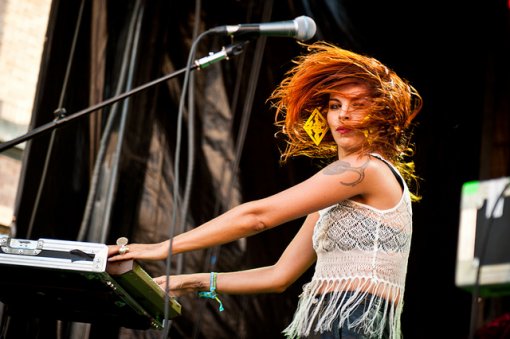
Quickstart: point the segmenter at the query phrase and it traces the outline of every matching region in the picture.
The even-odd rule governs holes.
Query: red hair
[[[422,98],[414,88],[378,60],[346,50],[325,42],[317,42],[306,46],[309,53],[298,57],[294,60],[295,66],[287,72],[286,76],[269,98],[276,110],[275,123],[281,129],[279,134],[285,136],[287,145],[282,152],[282,161],[286,161],[289,157],[303,155],[315,158],[332,158],[337,156],[337,147],[329,132],[318,146],[313,143],[302,127],[315,107],[325,113],[330,94],[340,85],[350,82],[359,82],[367,85],[370,90],[370,100],[372,104],[365,120],[353,127],[364,132],[366,138],[362,148],[364,153],[378,153],[391,162],[398,168],[408,183],[417,178],[414,174],[414,162],[405,160],[414,154],[413,145],[410,140],[412,133],[412,121],[422,108]]]

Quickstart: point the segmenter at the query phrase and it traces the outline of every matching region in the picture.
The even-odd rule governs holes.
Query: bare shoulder
[[[388,168],[382,160],[369,155],[349,155],[328,165],[328,166],[323,169],[322,173],[325,175],[337,176],[335,175],[347,175],[347,178],[341,183],[348,186],[354,186],[362,183],[371,177],[386,173]]]
[[[357,156],[351,155],[344,158],[337,160],[325,167],[322,171],[323,174],[329,176],[334,176],[341,175],[346,177],[341,183],[348,186],[354,186],[362,182],[365,177],[367,168],[371,160],[369,156]]]

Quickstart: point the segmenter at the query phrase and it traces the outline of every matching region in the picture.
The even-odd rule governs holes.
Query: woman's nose
[[[350,108],[346,105],[341,107],[339,114],[339,119],[342,120],[348,120],[350,114],[349,109]]]

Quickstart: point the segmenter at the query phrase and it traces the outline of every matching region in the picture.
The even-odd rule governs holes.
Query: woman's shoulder
[[[342,176],[341,182],[348,186],[358,186],[367,184],[372,184],[375,180],[379,180],[382,176],[387,174],[389,169],[387,165],[382,161],[368,154],[351,154],[335,161],[326,166],[323,171],[323,174],[333,176]],[[363,192],[357,192],[357,194],[361,194]]]
[[[367,174],[370,173],[377,175],[381,175],[385,176],[392,172],[394,170],[395,170],[393,165],[387,160],[378,154],[370,154],[366,156],[368,160],[367,169]]]
[[[384,158],[379,155],[374,153],[375,154],[351,154],[341,158],[329,164],[327,167],[337,167],[341,166],[343,167],[362,168],[369,168],[367,167],[375,168],[379,168],[380,166],[387,167],[387,162]]]
[[[376,154],[351,154],[335,161],[327,166],[324,170],[326,174],[332,174],[346,172],[356,172],[360,177],[360,183],[372,179],[378,180],[390,173],[392,165],[380,155]]]

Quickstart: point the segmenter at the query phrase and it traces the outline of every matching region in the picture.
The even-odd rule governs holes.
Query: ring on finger
[[[125,237],[121,237],[117,239],[116,244],[120,247],[118,251],[121,256],[129,251],[129,247],[127,246],[128,242],[128,239]]]
[[[119,251],[118,251],[120,255],[123,255],[129,251],[129,247],[125,245],[122,245],[119,249]]]

